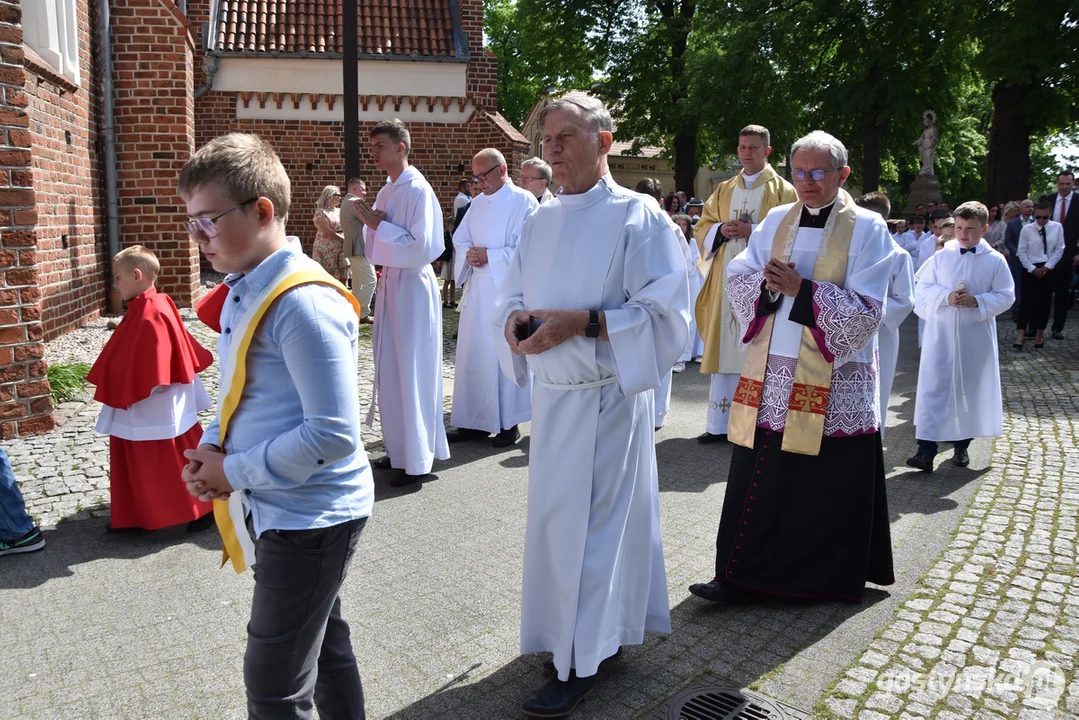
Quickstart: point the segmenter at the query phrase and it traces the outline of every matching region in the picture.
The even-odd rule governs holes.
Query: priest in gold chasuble
[[[773,170],[766,160],[772,151],[768,129],[759,125],[748,125],[739,134],[738,154],[742,168],[738,175],[720,184],[705,205],[700,219],[694,227],[694,235],[698,239],[701,259],[698,266],[705,280],[695,304],[697,326],[705,347],[699,372],[710,375],[709,399],[705,430],[697,439],[703,444],[726,440],[731,405],[745,359],[745,347],[740,341],[738,322],[725,292],[727,267],[746,247],[752,231],[774,207],[794,202],[797,198],[794,188]]]
[[[880,427],[879,380],[876,340],[890,278],[892,241],[880,215],[858,207],[842,186],[850,172],[845,146],[832,136],[816,130],[792,146],[792,176],[800,201],[773,209],[753,233],[746,248],[727,269],[727,295],[739,323],[747,358],[733,399],[728,436],[734,445],[718,535],[715,579],[689,587],[694,595],[720,603],[744,602],[766,593],[804,598],[861,600],[866,582],[885,586],[894,582]]]

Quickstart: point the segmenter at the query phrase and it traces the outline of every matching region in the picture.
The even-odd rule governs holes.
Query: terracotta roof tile
[[[306,54],[341,53],[342,3],[350,0],[220,0],[217,19],[216,50],[222,52],[302,53]],[[358,2],[358,52],[362,55],[386,55],[455,57],[455,48],[450,0],[352,0]]]

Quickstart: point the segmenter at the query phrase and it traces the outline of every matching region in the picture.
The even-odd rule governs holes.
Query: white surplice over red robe
[[[388,217],[374,230],[364,227],[364,254],[371,263],[382,266],[372,332],[375,365],[374,398],[367,419],[370,425],[377,404],[385,448],[393,466],[415,476],[430,472],[434,460],[450,458],[443,419],[442,334],[440,290],[430,264],[444,252],[442,213],[432,187],[420,172],[409,165],[395,181],[389,180],[379,191],[373,208],[384,211]]]
[[[127,313],[99,356],[86,379],[96,386],[95,399],[103,404],[95,430],[110,435],[110,523],[113,528],[140,528],[152,530],[194,520],[210,512],[213,504],[200,502],[189,494],[180,476],[187,461],[182,452],[197,447],[203,433],[196,414],[213,406],[197,374],[211,365],[214,357],[189,334],[171,298],[152,287],[127,302]]]
[[[608,174],[586,193],[559,196],[543,204],[526,220],[517,252],[500,289],[494,324],[503,371],[522,386],[533,372],[533,403],[522,603],[521,652],[552,652],[560,680],[566,680],[572,666],[580,676],[594,675],[601,660],[614,654],[621,645],[641,644],[645,630],[670,632],[669,606],[659,523],[657,474],[653,424],[653,392],[685,349],[689,324],[688,273],[675,228],[654,202],[617,185]],[[609,340],[575,336],[542,354],[513,356],[502,332],[512,311],[545,309],[604,310]]]

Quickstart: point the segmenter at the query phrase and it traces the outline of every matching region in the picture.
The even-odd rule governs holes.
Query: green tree
[[[587,89],[592,85],[596,69],[604,65],[610,43],[609,34],[600,31],[601,19],[617,13],[618,2],[587,2],[549,3],[538,0],[484,0],[484,25],[485,45],[499,60],[498,83],[500,112],[518,128],[522,125],[529,111],[548,88]]]
[[[1067,128],[1079,120],[1079,23],[1074,0],[963,0],[953,5],[956,18],[961,18],[980,44],[974,63],[991,88],[993,115],[988,143],[987,196],[990,202],[999,202],[1026,196],[1031,186],[1031,139]]]

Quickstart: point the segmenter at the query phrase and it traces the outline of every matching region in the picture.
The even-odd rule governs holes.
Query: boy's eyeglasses
[[[836,172],[836,170],[831,170],[813,169],[808,171],[800,170],[796,170],[792,171],[792,178],[797,182],[804,182],[808,178],[817,182],[823,181],[828,173]]]
[[[1051,215],[1041,215],[1035,214],[1035,219],[1040,220],[1047,220],[1051,219]]]
[[[201,235],[207,238],[214,238],[219,234],[215,224],[217,220],[232,212],[258,200],[256,196],[241,203],[212,218],[206,218],[202,217],[192,219],[184,224],[186,229],[191,236]]]

